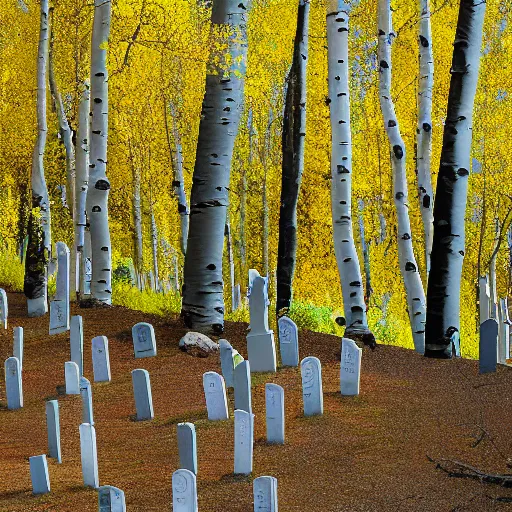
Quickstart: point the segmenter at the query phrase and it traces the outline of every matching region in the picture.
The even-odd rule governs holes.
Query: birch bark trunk
[[[425,295],[418,267],[413,250],[411,229],[408,210],[408,189],[406,171],[406,150],[400,132],[391,95],[391,49],[392,39],[395,35],[392,31],[390,0],[379,0],[378,19],[378,59],[380,64],[379,73],[379,98],[386,131],[389,141],[393,175],[393,187],[394,201],[397,214],[398,228],[397,236],[399,261],[407,298],[408,310],[415,350],[420,353],[425,353]]]
[[[155,218],[154,211],[154,206],[151,200],[151,227],[152,247],[153,265],[154,281],[155,287],[154,291],[159,293],[160,289],[159,271],[158,262],[158,230]]]
[[[227,249],[228,260],[230,276],[231,303],[231,311],[233,312],[236,308],[235,283],[235,268],[233,255],[233,251],[232,236],[229,217],[229,211],[227,217],[225,228],[225,233],[227,245],[226,249]]]
[[[140,170],[134,161],[133,153],[131,149],[131,143],[129,143],[130,151],[130,156],[132,164],[133,190],[133,206],[134,228],[135,258],[135,268],[138,288],[142,291],[143,259],[143,243],[142,224],[141,201],[141,181]]]
[[[465,216],[472,135],[472,116],[478,78],[483,27],[486,3],[479,0],[461,0],[454,44],[450,86],[441,157],[434,208],[434,231],[430,271],[427,291],[426,356],[444,358],[451,358],[453,349],[452,337],[455,332],[460,332],[460,290],[462,267],[465,248]]]

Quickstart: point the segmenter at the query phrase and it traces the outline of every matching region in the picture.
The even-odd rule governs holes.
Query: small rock
[[[195,332],[189,332],[179,341],[179,348],[182,350],[195,357],[208,357],[209,354],[217,352],[219,349],[219,345],[213,341],[207,336],[201,333]]]

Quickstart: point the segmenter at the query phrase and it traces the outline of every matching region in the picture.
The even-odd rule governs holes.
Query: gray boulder
[[[182,350],[195,357],[208,357],[210,354],[219,352],[219,345],[213,341],[207,336],[201,333],[195,332],[189,332],[179,341],[179,348]]]

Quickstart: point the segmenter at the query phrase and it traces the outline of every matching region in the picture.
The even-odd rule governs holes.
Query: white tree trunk
[[[391,45],[394,35],[392,31],[390,0],[379,0],[378,25],[378,59],[380,64],[379,77],[379,91],[380,103],[385,126],[390,145],[393,174],[393,192],[398,224],[398,252],[400,267],[404,282],[415,349],[418,353],[424,353],[425,345],[425,328],[426,306],[425,295],[417,263],[413,252],[412,237],[408,209],[408,192],[406,170],[406,151],[400,132],[391,95]]]
[[[229,215],[229,210],[228,213],[225,228],[225,233],[227,245],[227,251],[230,277],[231,303],[231,311],[234,311],[236,308],[235,281],[235,268],[233,254],[232,234],[231,231]]]
[[[153,263],[154,285],[154,292],[160,292],[159,270],[158,263],[158,230],[154,214],[153,204],[151,202],[151,227],[152,249]]]
[[[140,170],[134,162],[133,155],[130,144],[130,157],[132,162],[133,184],[133,212],[134,222],[135,262],[135,268],[138,288],[142,291],[143,259],[143,243],[142,224],[141,201],[141,181]]]
[[[110,184],[106,175],[107,155],[108,123],[108,76],[106,62],[108,43],[110,28],[111,0],[95,0],[95,5],[91,52],[91,96],[92,102],[91,121],[90,166],[89,185],[87,197],[87,209],[90,226],[92,255],[92,270],[91,293],[92,297],[107,304],[111,304],[112,298],[111,275],[111,246],[108,217],[108,199]]]
[[[26,261],[24,292],[27,298],[28,315],[32,317],[45,315],[48,311],[47,294],[47,285],[48,263],[51,257],[51,230],[50,205],[43,164],[47,133],[46,107],[47,103],[47,70],[49,37],[48,0],[41,0],[40,7],[40,34],[38,50],[37,73],[37,119],[38,129],[37,140],[33,151],[31,179],[32,197],[32,208],[37,210],[37,219],[32,212],[32,219]]]
[[[329,0],[327,8],[328,74],[331,128],[331,204],[335,253],[341,282],[346,323],[346,336],[369,332],[364,299],[364,290],[359,262],[353,235],[351,197],[352,156],[348,53],[349,16],[350,6],[343,1]]]
[[[496,264],[498,249],[498,245],[500,242],[499,235],[500,237],[499,219],[495,219],[496,227],[495,239],[492,256],[489,267],[489,276],[490,298],[490,314],[491,318],[498,319],[498,302],[497,287]]]
[[[419,72],[418,109],[417,144],[417,172],[419,200],[425,236],[426,266],[427,277],[430,270],[430,256],[432,249],[433,227],[433,194],[431,176],[432,132],[432,106],[434,63],[433,58],[430,14],[430,0],[420,0],[419,51]]]

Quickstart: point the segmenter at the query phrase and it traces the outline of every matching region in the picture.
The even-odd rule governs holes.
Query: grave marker
[[[80,378],[78,365],[74,361],[65,362],[65,376],[66,394],[70,395],[75,394],[80,394]]]
[[[234,374],[233,376],[234,369],[232,353],[233,349],[231,345],[228,341],[224,339],[219,339],[220,349],[220,353],[221,369],[225,382],[226,388],[234,387]]]
[[[180,464],[181,469],[187,469],[197,475],[197,452],[196,433],[194,424],[186,422],[187,423],[178,423],[177,428],[178,450],[179,450]]]
[[[254,512],[278,512],[277,487],[277,481],[276,477],[266,476],[257,477],[253,482],[254,508]]]
[[[490,287],[488,281],[488,275],[479,278],[479,312],[480,324],[490,318]]]
[[[111,486],[102,486],[99,488],[98,499],[99,512],[126,512],[125,496],[123,491],[115,487]]]
[[[99,484],[96,439],[95,427],[87,423],[82,423],[79,428],[80,434],[81,458],[82,472],[84,485],[89,487],[98,488]]]
[[[23,406],[23,398],[22,383],[21,368],[19,360],[15,357],[9,357],[5,362],[4,368],[5,369],[6,394],[8,409],[12,410],[22,408]]]
[[[322,387],[321,364],[318,358],[311,356],[304,358],[301,362],[301,371],[303,394],[303,398],[304,416],[323,415],[323,394]]]
[[[502,364],[506,364],[506,360],[510,358],[510,326],[508,316],[508,309],[507,300],[506,298],[500,299],[498,312],[499,324],[499,338],[498,361]]]
[[[88,379],[81,377],[80,380],[80,392],[82,400],[82,423],[86,423],[94,425],[93,418],[92,395],[92,390],[91,385]]]
[[[60,434],[59,407],[57,400],[51,400],[46,402],[46,420],[47,426],[48,448],[48,457],[57,459],[58,464],[62,462],[61,457]]]
[[[58,268],[56,282],[56,292],[54,300],[50,301],[50,326],[49,335],[65,332],[70,329],[70,314],[69,310],[70,294],[69,284],[70,282],[70,253],[68,248],[64,242],[57,242],[57,252]]]
[[[279,341],[282,366],[288,366],[297,367],[299,363],[298,331],[298,330],[296,325],[288,316],[284,316],[278,319],[279,335]]]
[[[254,414],[252,414],[242,410],[235,410],[234,414],[235,418],[234,426],[235,430],[234,441],[234,474],[248,474],[252,473],[253,463],[253,451],[254,429]]]
[[[46,455],[42,455],[29,457],[30,472],[33,491],[32,490],[33,494],[45,494],[50,492],[50,483]]]
[[[19,360],[20,364],[20,369],[22,370],[23,359],[23,355],[24,335],[23,327],[15,327],[14,330],[13,356]]]
[[[179,469],[173,473],[172,478],[173,504],[173,512],[197,512],[198,510],[196,479],[195,474],[186,469]]]
[[[108,340],[106,336],[99,336],[92,339],[92,351],[93,373],[95,382],[110,382],[111,380],[110,362],[109,357]]]
[[[480,326],[479,357],[479,373],[487,373],[496,371],[498,343],[498,325],[495,319],[490,318],[483,322]]]
[[[208,415],[208,420],[225,420],[229,418],[225,385],[223,377],[215,372],[211,371],[203,374],[203,384],[205,396]]]
[[[0,324],[3,325],[4,329],[7,329],[8,313],[8,305],[7,296],[5,290],[0,288]]]
[[[238,364],[234,370],[234,408],[251,413],[252,411],[251,380],[250,362],[245,360]]]
[[[342,338],[342,345],[340,371],[340,386],[342,395],[351,396],[359,395],[360,383],[360,374],[362,351],[353,340],[346,338]]]
[[[78,315],[71,318],[70,327],[70,345],[71,353],[70,360],[74,362],[78,365],[80,377],[84,376],[83,375],[83,322],[81,316]]]
[[[134,347],[135,358],[155,357],[157,352],[156,347],[156,342],[153,325],[141,321],[132,327],[132,335]]]
[[[136,369],[132,371],[132,383],[136,408],[137,420],[140,421],[153,419],[154,415],[150,380],[148,371],[144,369]]]
[[[284,424],[285,420],[284,411],[284,389],[279,385],[272,383],[266,383],[265,388],[266,419],[267,443],[284,444],[285,434]]]

